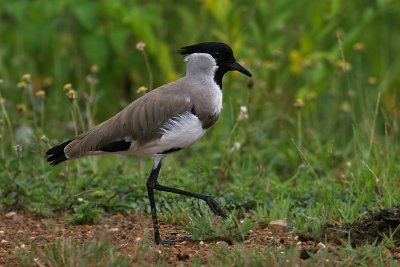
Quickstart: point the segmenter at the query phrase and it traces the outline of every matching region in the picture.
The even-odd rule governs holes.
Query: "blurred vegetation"
[[[400,2],[395,0],[267,1],[231,1],[227,0],[181,1],[137,1],[15,0],[0,2],[0,95],[1,117],[0,206],[7,209],[21,207],[45,214],[62,210],[76,213],[71,221],[96,221],[100,211],[113,212],[147,211],[145,181],[151,163],[131,157],[103,157],[77,160],[51,169],[43,158],[46,149],[109,117],[149,89],[184,76],[185,63],[175,52],[179,47],[203,41],[221,41],[232,45],[237,59],[253,72],[254,79],[250,80],[237,73],[228,73],[224,79],[224,110],[219,121],[201,142],[192,148],[168,158],[162,173],[162,183],[194,191],[216,195],[228,210],[244,212],[259,224],[285,216],[296,229],[318,231],[325,222],[351,222],[373,209],[400,203],[399,163],[400,67],[399,48]],[[194,201],[167,194],[158,194],[165,220],[182,221]],[[189,229],[195,233],[195,227],[204,223],[200,220]]]
[[[337,94],[345,94],[356,85],[363,88],[368,85],[367,80],[372,76],[377,82],[376,86],[385,96],[385,106],[391,110],[400,108],[391,100],[396,99],[396,89],[399,85],[398,73],[400,69],[399,59],[393,56],[398,52],[399,35],[395,33],[400,23],[399,4],[395,1],[383,0],[333,1],[229,1],[225,0],[211,1],[116,1],[18,0],[1,2],[1,16],[0,33],[2,37],[0,48],[0,71],[7,91],[15,87],[15,83],[25,71],[33,74],[35,89],[46,87],[51,83],[47,93],[53,107],[60,107],[59,89],[68,81],[81,90],[86,89],[85,77],[91,65],[96,64],[100,67],[101,95],[100,101],[103,105],[98,115],[102,120],[120,109],[119,105],[108,105],[110,97],[130,101],[140,85],[148,86],[148,79],[143,56],[134,49],[138,41],[145,41],[156,85],[174,80],[182,75],[184,70],[181,57],[173,54],[177,48],[196,42],[214,40],[226,42],[232,46],[238,57],[256,73],[255,80],[259,87],[260,95],[265,95],[279,89],[284,92],[280,100],[284,109],[292,105],[293,96],[301,97],[329,90],[338,74],[337,67],[348,63],[352,73],[338,85]],[[349,88],[348,82],[358,81]]]

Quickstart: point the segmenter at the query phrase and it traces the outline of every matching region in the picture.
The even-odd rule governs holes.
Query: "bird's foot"
[[[156,237],[155,236],[155,240],[156,244],[168,245],[172,245],[178,243],[180,243],[187,240],[188,238],[189,237],[185,236],[182,238],[171,240],[163,239],[162,240],[160,236]]]
[[[213,212],[215,214],[221,217],[226,219],[228,217],[225,212],[220,206],[212,197],[208,196],[207,197],[205,200],[208,205]]]

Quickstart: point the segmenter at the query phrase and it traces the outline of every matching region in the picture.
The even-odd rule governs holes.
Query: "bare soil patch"
[[[54,242],[59,238],[72,238],[79,242],[102,239],[106,238],[111,244],[119,249],[121,253],[128,255],[133,263],[137,260],[137,253],[143,253],[139,247],[144,239],[148,238],[152,247],[144,257],[154,260],[158,257],[162,256],[166,259],[168,264],[189,263],[194,256],[199,257],[205,264],[212,249],[219,246],[225,246],[232,248],[239,245],[221,240],[207,241],[202,242],[189,240],[173,245],[153,245],[151,217],[143,214],[133,214],[128,216],[120,215],[111,215],[98,225],[67,225],[63,214],[48,218],[35,214],[24,212],[19,212],[8,219],[4,211],[0,215],[0,266],[19,266],[15,256],[16,251],[22,248],[30,249],[32,242],[39,247]],[[263,249],[267,246],[280,248],[291,247],[295,246],[298,241],[291,231],[281,232],[273,232],[267,227],[259,227],[248,234],[245,241],[240,244],[250,248]],[[174,239],[188,234],[176,226],[161,222],[160,227],[163,238]],[[314,242],[309,242],[308,247],[315,246]]]
[[[327,227],[321,235],[315,236],[304,234],[297,236],[290,230],[284,231],[260,226],[249,233],[243,243],[228,243],[222,240],[206,241],[198,241],[190,240],[174,245],[153,245],[152,238],[151,217],[143,214],[133,214],[128,216],[120,215],[111,215],[103,220],[101,224],[93,225],[66,225],[64,214],[59,214],[49,218],[26,212],[19,212],[11,216],[6,217],[6,212],[0,212],[0,266],[19,266],[15,254],[17,250],[24,248],[29,250],[32,243],[40,247],[53,242],[60,238],[72,238],[81,243],[93,240],[106,239],[122,253],[128,255],[133,263],[137,262],[138,257],[143,257],[143,248],[143,240],[148,239],[151,246],[147,251],[145,257],[154,261],[161,257],[165,258],[167,264],[181,264],[185,265],[191,263],[194,257],[200,258],[202,263],[206,264],[213,249],[219,246],[225,246],[232,249],[238,245],[261,250],[267,247],[284,249],[295,247],[299,249],[300,262],[307,259],[312,254],[321,249],[330,249],[343,244],[347,237],[343,229],[347,229],[356,245],[373,241],[384,233],[389,234],[389,229],[394,230],[399,224],[399,214],[400,207],[383,210],[370,218],[351,225],[345,225],[341,228],[335,227]],[[173,239],[181,237],[187,234],[177,226],[161,222],[160,227],[163,238]],[[396,249],[391,252],[395,255],[400,255],[399,242]],[[397,243],[400,238],[399,233],[396,232]]]
[[[385,237],[390,237],[393,239],[396,246],[400,247],[400,205],[384,209],[376,213],[370,215],[365,218],[353,223],[346,224],[326,225],[321,233],[314,235],[307,233],[300,234],[299,236],[301,241],[312,241],[316,242],[321,241],[327,241],[331,243],[339,245],[346,244],[350,240],[352,246],[358,246],[366,244],[371,244],[376,241],[378,242],[382,241]]]

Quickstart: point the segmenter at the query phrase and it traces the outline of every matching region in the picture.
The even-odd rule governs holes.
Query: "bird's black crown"
[[[234,62],[235,60],[234,55],[233,57],[233,52],[230,46],[224,43],[220,42],[203,42],[205,43],[201,43],[193,45],[188,46],[178,49],[178,53],[185,56],[195,53],[205,53],[209,54],[214,57],[217,61],[217,62],[226,61],[224,62],[230,61]]]

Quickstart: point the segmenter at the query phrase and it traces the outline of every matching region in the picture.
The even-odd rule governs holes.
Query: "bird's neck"
[[[222,90],[222,81],[223,77],[226,72],[226,71],[223,70],[218,68],[214,74],[214,80],[217,85],[218,85],[221,90]]]
[[[214,73],[214,80],[215,82],[219,87],[222,91],[222,83],[223,77],[229,70],[228,68],[223,65],[221,67],[220,65]]]

